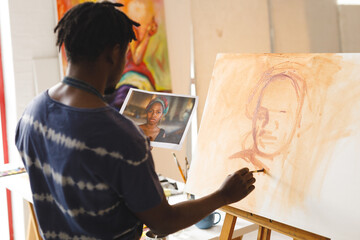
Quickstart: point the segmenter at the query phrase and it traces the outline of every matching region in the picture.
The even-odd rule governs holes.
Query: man
[[[131,121],[121,115],[114,109],[106,104],[102,96],[106,92],[111,92],[120,77],[125,64],[125,56],[129,42],[135,39],[133,27],[139,25],[115,8],[122,5],[108,2],[96,3],[87,2],[70,9],[59,22],[55,29],[59,49],[64,43],[69,64],[67,74],[63,81],[35,98],[26,109],[18,124],[16,136],[16,144],[29,174],[36,214],[44,239],[140,239],[143,222],[157,233],[168,234],[189,226],[200,220],[219,207],[238,201],[248,195],[254,188],[255,180],[247,168],[240,170],[228,177],[220,189],[212,194],[203,198],[170,206],[167,202],[155,172],[148,139]]]

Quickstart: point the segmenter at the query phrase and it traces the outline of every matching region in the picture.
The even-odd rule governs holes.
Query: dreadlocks
[[[81,59],[89,60],[91,61],[95,60],[106,47],[118,44],[125,50],[129,42],[137,39],[133,30],[133,26],[141,26],[138,23],[133,21],[121,11],[115,8],[123,6],[123,5],[119,3],[103,2],[99,3],[85,2],[74,7],[65,13],[65,14],[54,29],[54,33],[57,33],[57,38],[56,45],[61,49],[62,44],[64,44],[68,61],[75,62]]]

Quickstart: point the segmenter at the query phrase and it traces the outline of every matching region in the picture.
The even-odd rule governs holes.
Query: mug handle
[[[221,214],[217,212],[214,212],[214,216],[215,215],[217,214],[219,217],[219,219],[215,222],[212,224],[215,225],[220,222],[221,218]]]

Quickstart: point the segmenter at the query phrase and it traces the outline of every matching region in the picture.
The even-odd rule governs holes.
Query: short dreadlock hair
[[[124,5],[119,3],[103,2],[99,3],[89,2],[85,2],[74,7],[67,11],[54,29],[54,33],[57,33],[57,37],[56,46],[58,46],[60,51],[62,45],[64,44],[67,58],[69,62],[76,62],[80,60],[87,60],[92,61],[96,60],[106,47],[111,47],[116,44],[120,44],[120,47],[125,50],[130,42],[137,39],[133,30],[133,26],[141,26],[136,22],[132,21],[126,14],[116,8]]]

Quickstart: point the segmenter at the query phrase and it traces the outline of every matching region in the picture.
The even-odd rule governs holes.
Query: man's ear
[[[120,53],[121,49],[119,44],[115,44],[113,47],[109,47],[109,48],[107,52],[108,53],[106,58],[109,63],[112,64],[117,63],[115,62],[119,61]]]

